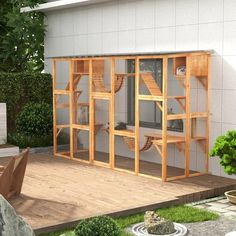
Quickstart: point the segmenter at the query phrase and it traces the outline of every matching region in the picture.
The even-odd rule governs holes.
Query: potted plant
[[[226,173],[230,175],[236,175],[236,130],[231,130],[233,131],[229,131],[224,135],[220,136],[217,138],[214,146],[210,152],[210,157],[217,156],[220,158],[220,163],[223,167],[225,172]],[[225,193],[225,194],[229,201],[235,204],[236,204],[236,190],[232,190]]]

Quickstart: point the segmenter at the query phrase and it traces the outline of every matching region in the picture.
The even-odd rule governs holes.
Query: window
[[[140,126],[143,127],[158,129],[162,129],[162,112],[157,106],[155,102],[146,101],[142,101],[140,104]],[[140,73],[145,72],[151,72],[158,86],[162,91],[162,59],[150,59],[146,60],[140,60]],[[127,103],[127,117],[128,125],[135,125],[135,79],[129,79],[128,81],[127,92],[128,96]],[[172,127],[168,127],[168,130],[177,131],[183,132],[183,124],[182,120],[178,120],[179,126]],[[135,73],[135,68],[134,61],[128,60],[127,67],[128,73]],[[146,95],[150,94],[148,90],[144,84],[140,84],[140,94]]]

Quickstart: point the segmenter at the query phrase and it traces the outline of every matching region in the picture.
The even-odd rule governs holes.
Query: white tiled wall
[[[211,138],[210,142],[212,147],[216,137],[230,129],[236,129],[236,108],[235,104],[236,90],[236,1],[232,0],[133,0],[127,1],[117,0],[108,3],[77,8],[63,10],[47,13],[46,22],[48,26],[48,30],[45,39],[45,51],[46,57],[51,56],[64,56],[94,54],[144,52],[178,51],[191,50],[212,49],[215,51],[212,59],[212,101],[211,110],[212,114],[211,131]],[[200,88],[198,83],[193,84],[193,91],[192,106],[202,110],[201,101],[203,92]],[[182,158],[175,148],[169,150],[170,159],[168,163],[178,166],[183,162]],[[197,169],[201,167],[201,151],[197,152],[193,150],[191,163],[192,169]],[[218,163],[218,159],[212,158],[210,161],[210,170],[215,174],[224,176],[222,169]],[[158,159],[156,152],[147,152],[143,158],[154,161]],[[132,156],[133,154],[128,151],[120,141],[118,150],[122,150],[124,155]],[[46,59],[46,70],[50,72],[50,61]],[[121,111],[118,117],[125,117],[125,112]],[[119,98],[126,98],[122,94]],[[144,128],[140,133],[144,133]],[[194,150],[197,148],[192,145]]]

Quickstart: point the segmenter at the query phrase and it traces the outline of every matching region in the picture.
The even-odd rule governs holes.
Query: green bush
[[[29,103],[24,106],[22,110],[18,116],[16,120],[16,129],[18,133],[29,136],[44,136],[51,135],[52,133],[53,121],[53,117],[52,106],[46,103],[42,102],[43,103]]]
[[[121,235],[121,232],[118,226],[115,221],[111,218],[106,216],[100,216],[102,217],[97,217],[86,220],[81,221],[77,226],[75,230],[75,235],[78,236],[117,236]]]
[[[52,105],[52,79],[50,74],[32,73],[0,73],[0,102],[7,103],[7,122],[8,122],[7,126],[9,131],[15,131],[15,121],[18,114],[27,103],[32,102],[37,103],[44,102]]]
[[[224,171],[229,175],[236,174],[236,131],[228,131],[226,134],[217,138],[214,146],[210,152],[210,156],[219,156],[220,160],[220,164],[224,167]]]
[[[45,147],[52,146],[53,144],[53,139],[52,135],[42,136],[29,136],[18,133],[9,133],[7,138],[7,142],[13,145],[19,146],[20,148],[33,147]]]

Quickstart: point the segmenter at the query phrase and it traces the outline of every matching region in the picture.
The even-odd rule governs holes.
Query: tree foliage
[[[24,13],[20,13],[20,8],[26,6],[33,7],[39,3],[45,2],[42,0],[0,0],[1,7],[0,10],[0,71],[11,72],[18,72],[27,70],[30,71],[42,71],[43,67],[44,35],[45,34],[44,15],[41,13],[36,12]]]
[[[7,103],[7,123],[8,131],[10,132],[15,130],[15,122],[17,117],[19,113],[26,104],[30,102],[38,103],[40,102],[44,102],[52,105],[52,78],[50,74],[36,73],[29,72],[25,73],[0,73],[0,102]]]

